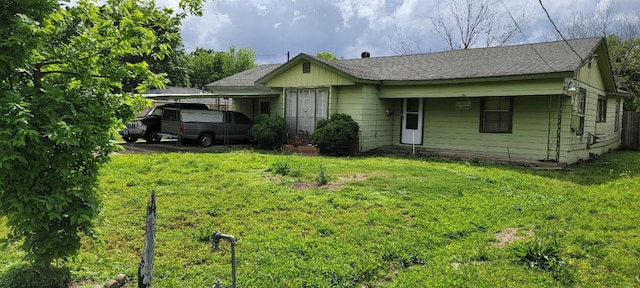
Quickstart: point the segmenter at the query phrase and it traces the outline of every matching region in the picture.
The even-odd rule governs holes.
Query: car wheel
[[[135,142],[139,139],[138,137],[128,136],[123,136],[123,140],[127,142],[127,143],[131,143]]]
[[[146,139],[147,143],[154,144],[160,143],[161,141],[161,137],[159,134],[159,133],[158,129],[152,129],[147,132],[148,133]]]
[[[214,140],[214,136],[213,133],[206,132],[199,135],[198,142],[201,147],[208,147],[212,145]]]

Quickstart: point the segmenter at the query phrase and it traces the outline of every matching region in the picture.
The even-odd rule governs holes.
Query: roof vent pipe
[[[365,51],[361,53],[361,58],[370,58],[370,53],[367,51]]]

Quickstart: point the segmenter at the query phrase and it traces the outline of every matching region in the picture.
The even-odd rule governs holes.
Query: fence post
[[[151,286],[152,270],[154,258],[155,246],[155,232],[156,214],[155,191],[151,189],[151,197],[147,206],[145,235],[144,242],[144,247],[141,262],[138,269],[138,288],[150,288]]]

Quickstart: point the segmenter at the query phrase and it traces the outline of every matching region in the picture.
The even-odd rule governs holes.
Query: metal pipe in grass
[[[236,288],[236,267],[235,252],[235,248],[236,238],[231,235],[223,234],[216,230],[210,237],[210,238],[213,243],[213,251],[219,251],[220,249],[219,245],[220,239],[224,239],[228,240],[231,244],[231,252],[232,274],[232,288]],[[219,281],[216,285],[218,288]]]

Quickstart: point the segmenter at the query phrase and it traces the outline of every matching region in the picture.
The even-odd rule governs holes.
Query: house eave
[[[467,78],[444,79],[426,80],[390,80],[374,81],[381,85],[395,86],[408,85],[433,85],[452,84],[475,83],[500,82],[511,81],[531,80],[548,79],[562,79],[568,77],[572,77],[575,73],[566,71],[564,72],[559,72],[539,74],[517,75],[503,76],[489,77]],[[364,83],[363,81],[358,83]]]

